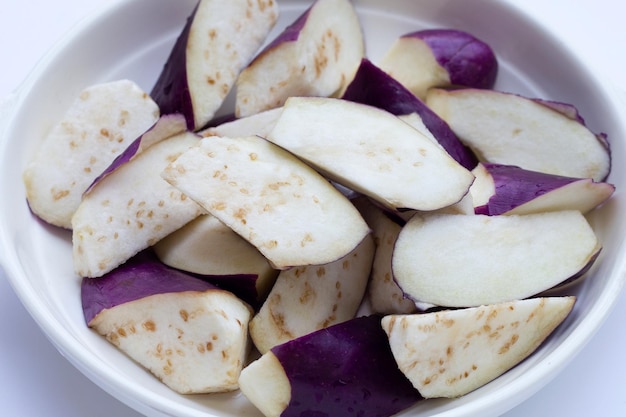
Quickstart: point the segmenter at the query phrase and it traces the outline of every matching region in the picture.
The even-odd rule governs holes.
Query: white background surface
[[[15,296],[4,274],[0,269],[0,414],[5,417],[55,416],[64,417],[135,417],[139,415],[94,385],[59,354],[42,333]],[[550,416],[587,417],[592,415],[605,417],[626,416],[626,361],[624,351],[626,344],[626,293],[621,296],[614,311],[597,335],[562,373],[537,394],[505,415],[505,417]],[[79,20],[105,4],[107,0],[32,0],[28,1],[0,0],[2,12],[0,16],[0,100],[16,89],[40,57]],[[533,14],[547,22],[569,44],[617,89],[626,91],[626,30],[621,3],[613,0],[513,0],[524,6]]]

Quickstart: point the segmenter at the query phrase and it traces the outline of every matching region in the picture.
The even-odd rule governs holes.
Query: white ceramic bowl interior
[[[4,136],[0,142],[0,193],[3,197],[0,209],[0,244],[2,264],[18,296],[44,332],[66,358],[99,386],[138,411],[151,416],[262,416],[240,393],[212,395],[182,396],[173,392],[84,325],[79,294],[80,279],[72,271],[70,234],[45,225],[29,213],[20,174],[33,151],[81,89],[96,83],[123,78],[132,79],[149,92],[196,0],[128,0],[116,2],[78,26],[42,60],[16,94],[5,105]],[[573,290],[579,298],[572,314],[531,357],[495,381],[459,399],[425,401],[399,415],[406,416],[496,416],[510,409],[544,386],[589,340],[610,311],[624,283],[624,240],[626,221],[624,216],[626,177],[624,170],[626,129],[620,121],[616,101],[569,49],[576,47],[554,38],[546,28],[540,27],[507,2],[481,0],[436,1],[424,0],[355,0],[365,32],[368,56],[375,62],[399,35],[419,29],[435,27],[450,27],[466,30],[491,44],[501,62],[497,89],[576,104],[591,129],[608,133],[615,163],[609,180],[618,187],[610,202],[589,217],[604,246],[601,256],[585,280]],[[279,0],[281,18],[271,37],[301,13],[309,1]]]

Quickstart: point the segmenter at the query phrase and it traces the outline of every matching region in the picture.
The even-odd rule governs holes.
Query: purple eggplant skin
[[[151,91],[150,95],[160,108],[161,114],[182,113],[185,117],[189,130],[194,131],[202,126],[195,126],[194,111],[188,83],[186,64],[181,64],[186,62],[186,47],[188,40],[189,32],[199,5],[196,5],[189,17],[174,45],[168,58],[158,78]]]
[[[498,69],[498,62],[494,52],[490,46],[467,32],[453,29],[431,29],[408,33],[402,37],[412,37],[422,40],[428,45],[437,61],[449,74],[450,82],[454,85],[471,86],[475,88],[493,88],[497,77]]]
[[[519,206],[551,191],[580,180],[580,179],[527,170],[516,166],[490,163],[483,163],[483,164],[494,180],[495,188],[495,193],[489,200],[487,204],[481,206],[475,207],[475,214],[492,215],[499,215],[507,212]]]
[[[215,285],[178,270],[169,267],[160,262],[154,253],[148,249],[138,254],[116,269],[98,278],[83,278],[81,285],[81,298],[85,320],[88,325],[101,311],[124,303],[133,301],[156,294],[192,291],[202,292],[213,289],[219,289]]]
[[[399,82],[379,68],[365,57],[361,63],[353,79],[344,92],[342,99],[373,106],[389,112],[397,116],[417,113],[421,118],[424,124],[431,132],[444,149],[460,164],[471,171],[479,163],[475,154],[461,142],[445,121],[435,113],[423,102]]]
[[[381,417],[391,416],[421,400],[422,397],[398,368],[389,347],[387,336],[381,326],[381,316],[373,315],[352,319],[309,334],[277,346],[271,349],[281,364],[289,380],[291,387],[291,401],[280,417],[297,417],[304,416],[327,417],[342,416]]]

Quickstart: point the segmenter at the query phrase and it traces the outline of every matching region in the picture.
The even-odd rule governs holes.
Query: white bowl
[[[116,2],[77,27],[40,62],[14,97],[1,109],[5,114],[4,137],[0,141],[0,194],[3,198],[0,214],[0,253],[2,264],[17,295],[45,333],[64,356],[99,386],[138,411],[150,416],[261,416],[240,393],[183,397],[173,392],[84,325],[79,294],[80,279],[72,270],[70,233],[45,225],[29,213],[20,175],[33,150],[80,90],[89,85],[121,78],[132,79],[149,92],[175,40],[196,0],[128,0]],[[611,142],[614,164],[609,180],[618,187],[610,202],[589,217],[604,246],[603,252],[586,279],[572,291],[579,297],[572,314],[531,357],[493,382],[459,399],[424,401],[399,415],[406,416],[496,416],[510,409],[536,392],[557,374],[590,339],[611,310],[625,282],[624,240],[626,221],[622,215],[626,201],[621,189],[626,186],[626,173],[624,169],[626,127],[621,123],[617,103],[597,78],[560,42],[544,29],[507,3],[483,0],[447,1],[397,1],[354,0],[364,27],[369,58],[376,61],[399,35],[418,29],[432,27],[452,27],[468,31],[488,42],[497,53],[501,67],[496,89],[576,104],[592,130],[606,132]],[[303,11],[309,1],[278,0],[281,7],[281,18],[271,37]]]

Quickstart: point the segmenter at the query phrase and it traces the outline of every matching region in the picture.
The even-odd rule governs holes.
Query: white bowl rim
[[[101,388],[133,408],[148,415],[176,415],[178,406],[175,401],[159,400],[157,411],[154,397],[146,390],[137,391],[135,384],[131,381],[121,379],[106,366],[106,362],[92,355],[79,344],[66,342],[74,337],[40,305],[35,291],[29,283],[26,275],[15,260],[7,255],[10,244],[3,232],[0,236],[0,265],[3,269],[11,286],[26,309],[59,352],[71,363]],[[573,331],[570,337],[565,339],[545,358],[546,366],[532,368],[526,372],[523,381],[514,381],[499,392],[500,398],[495,401],[497,405],[508,399],[511,405],[500,411],[505,411],[529,397],[544,386],[577,355],[595,334],[613,309],[626,283],[626,256],[621,256],[609,273],[615,277],[603,291],[598,303]],[[0,121],[0,138],[4,137],[5,130],[11,122],[11,117],[20,106],[23,98],[54,57],[82,32],[87,30],[99,20],[105,20],[119,9],[134,0],[114,0],[83,19],[66,33],[38,62],[19,87],[1,103],[3,117]],[[484,398],[466,406],[468,411],[478,412],[486,410],[494,404],[493,398]],[[602,94],[614,109],[622,104],[614,92],[600,85]],[[506,0],[507,7],[514,8],[528,19],[522,9],[513,5],[511,0]],[[618,252],[626,255],[626,240],[622,239]],[[200,411],[189,415],[207,416],[206,412]],[[622,132],[626,132],[626,124],[620,121]],[[0,152],[4,147],[4,141],[0,141]],[[135,396],[128,396],[131,391]]]

